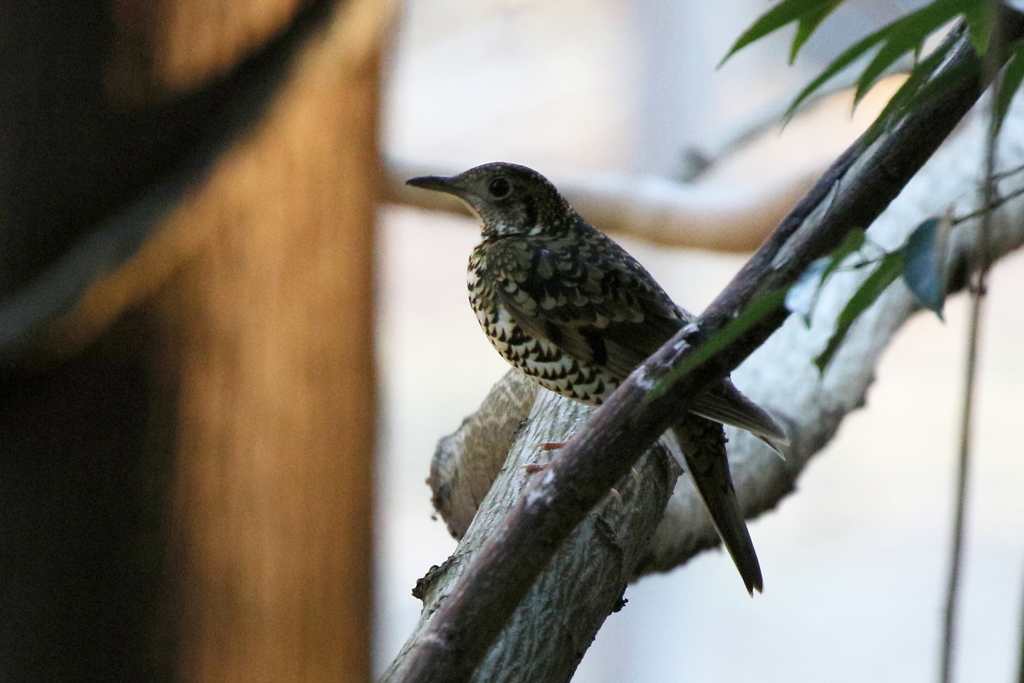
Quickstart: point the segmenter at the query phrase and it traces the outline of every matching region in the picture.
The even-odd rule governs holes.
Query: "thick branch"
[[[492,648],[476,672],[473,680],[487,683],[503,681],[550,683],[569,679],[607,614],[620,604],[621,596],[659,521],[679,471],[660,448],[650,450],[636,465],[635,474],[626,475],[583,524],[576,528],[535,584],[505,630],[504,646]],[[535,404],[524,413],[512,412],[525,426],[514,436],[500,430],[489,416],[476,424],[489,426],[466,435],[465,443],[486,449],[497,445],[502,460],[514,437],[512,450],[456,551],[442,567],[433,569],[418,585],[415,594],[424,601],[424,612],[416,631],[382,680],[395,682],[407,678],[408,655],[430,623],[430,616],[443,602],[472,557],[501,525],[506,512],[516,505],[529,481],[546,475],[545,471],[530,474],[525,467],[545,464],[552,452],[537,447],[540,443],[563,440],[582,426],[592,409],[549,392],[531,389],[532,382],[514,374],[491,394],[491,401],[507,408],[509,394],[538,395]],[[459,476],[453,483],[459,488],[465,487]],[[441,444],[442,453],[452,445]]]
[[[702,342],[729,323],[750,301],[786,287],[813,261],[838,243],[850,228],[870,224],[916,172],[977,99],[980,88],[977,77],[948,92],[930,106],[916,113],[866,152],[856,144],[831,169],[696,324],[685,329],[634,372],[624,384],[556,456],[547,470],[533,481],[511,513],[488,540],[439,607],[420,640],[410,649],[410,670],[404,681],[467,681],[502,627],[566,536],[679,414],[685,411],[689,397],[730,371],[780,326],[787,314],[780,306],[678,381],[670,390],[651,400],[650,389],[673,367],[691,357]],[[975,59],[965,40],[956,51],[957,59]],[[1021,35],[1019,22],[1014,22],[1014,34]]]

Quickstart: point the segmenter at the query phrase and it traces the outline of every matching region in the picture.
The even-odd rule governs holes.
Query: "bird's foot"
[[[542,442],[539,447],[543,450],[555,450],[560,449],[565,446],[565,442]]]
[[[547,463],[529,463],[522,466],[522,468],[526,473],[531,474],[539,472],[544,470],[548,468],[549,464]]]

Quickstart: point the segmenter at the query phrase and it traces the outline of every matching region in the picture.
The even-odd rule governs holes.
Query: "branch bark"
[[[651,449],[603,500],[599,506],[570,536],[510,622],[502,646],[493,648],[475,672],[474,681],[568,681],[607,614],[621,606],[622,594],[654,531],[679,472],[667,453],[660,448]],[[501,525],[506,512],[517,503],[530,480],[546,476],[544,471],[532,474],[526,468],[546,465],[551,452],[537,447],[539,443],[564,440],[584,424],[592,409],[549,392],[530,389],[533,383],[518,373],[509,376],[489,395],[493,405],[502,405],[503,397],[536,395],[536,401],[526,400],[526,414],[521,414],[523,426],[514,437],[514,446],[455,553],[442,567],[433,567],[413,592],[425,602],[424,613],[416,632],[420,637],[431,621],[429,617],[444,600],[473,557]],[[397,681],[407,675],[408,656],[418,644],[418,637],[411,637],[382,680]],[[484,445],[486,428],[470,435],[467,443]],[[474,421],[479,425],[496,423],[486,417]],[[490,451],[504,460],[505,451]]]
[[[672,388],[652,399],[649,392],[670,369],[692,357],[701,344],[725,326],[752,301],[784,289],[815,259],[828,252],[851,227],[869,225],[901,190],[975,102],[981,89],[976,77],[906,120],[867,151],[855,144],[832,168],[698,321],[644,363],[531,484],[468,564],[459,568],[459,576],[443,598],[427,605],[422,629],[391,671],[397,681],[467,681],[537,576],[575,525],[686,407],[688,397],[734,368],[780,326],[787,316],[781,305],[678,380]],[[808,457],[829,439],[843,414],[855,405],[825,404],[820,411],[825,429],[809,432],[795,431],[792,464],[757,465],[762,459],[734,463],[741,501],[749,513],[765,509],[791,488],[793,477]],[[882,345],[877,345],[867,363],[844,350],[822,382],[807,378],[806,358],[801,368],[782,367],[800,379],[799,406],[814,405],[816,392],[833,390],[846,364],[870,368]],[[888,311],[860,321],[858,329],[894,330],[914,307],[908,296],[894,288],[876,310]],[[647,558],[646,569],[665,568],[695,553],[707,537],[699,532],[688,542]],[[817,330],[844,300],[839,291],[832,291],[819,308]],[[785,335],[800,323],[791,322],[768,348],[785,349]],[[957,50],[957,60],[974,58],[965,42]],[[516,671],[515,680],[541,680]],[[1015,16],[1013,32],[1024,34]],[[869,381],[863,380],[860,396]]]

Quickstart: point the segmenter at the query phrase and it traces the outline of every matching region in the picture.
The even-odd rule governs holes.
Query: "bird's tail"
[[[782,447],[789,444],[789,439],[784,429],[772,416],[740,392],[726,377],[720,384],[709,388],[695,397],[690,406],[690,412],[712,420],[743,429],[750,432],[767,444],[776,454],[785,459]]]
[[[732,558],[750,594],[763,591],[763,581],[758,559],[737,500],[729,469],[721,425],[699,417],[691,415],[668,430],[665,436],[670,450],[678,460],[681,456],[684,461],[679,463],[690,475],[708,510],[713,524]]]

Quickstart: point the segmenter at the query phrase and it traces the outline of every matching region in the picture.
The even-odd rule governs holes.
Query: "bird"
[[[462,200],[481,221],[481,239],[470,255],[467,276],[470,303],[478,321],[494,348],[513,366],[545,388],[582,403],[599,406],[636,367],[695,317],[677,305],[640,263],[609,237],[585,221],[545,176],[523,165],[493,161],[452,176],[422,176],[407,180],[410,186],[450,194]],[[724,444],[709,455],[702,449],[680,447],[688,442],[678,422],[662,439],[690,475],[725,546],[738,569],[749,594],[764,591],[759,561],[735,495]],[[742,394],[727,377],[693,398],[689,413],[750,431],[780,453],[779,446],[789,442],[784,429],[764,410]]]

